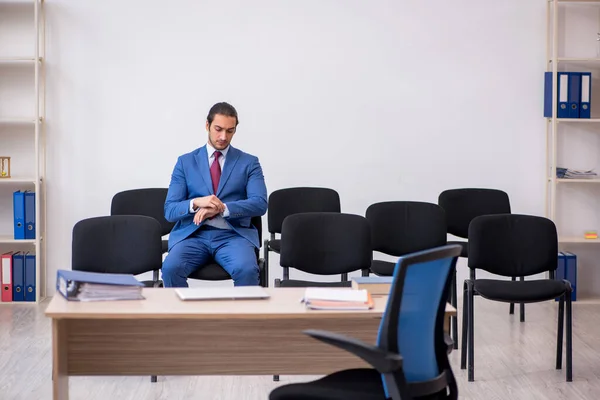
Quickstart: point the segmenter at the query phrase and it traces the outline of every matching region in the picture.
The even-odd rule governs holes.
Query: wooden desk
[[[367,311],[343,311],[307,310],[300,301],[305,288],[266,288],[272,297],[267,300],[195,301],[182,302],[172,289],[163,288],[157,289],[149,288],[142,291],[147,300],[110,302],[68,302],[59,294],[55,295],[46,310],[46,315],[52,318],[53,350],[53,387],[55,400],[68,400],[68,375],[279,375],[294,374],[317,375],[330,373],[341,369],[367,367],[366,363],[351,354],[311,338],[301,332],[306,329],[319,329],[342,333],[374,344],[388,296],[375,297],[375,309]],[[447,318],[457,311],[448,305],[446,311]]]

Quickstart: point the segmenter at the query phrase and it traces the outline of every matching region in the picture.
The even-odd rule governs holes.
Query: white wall
[[[80,219],[108,214],[113,193],[135,187],[167,187],[176,157],[205,143],[204,121],[209,107],[217,101],[227,100],[238,108],[241,123],[233,145],[260,157],[269,192],[284,187],[300,185],[328,186],[340,191],[343,212],[362,214],[372,202],[391,200],[419,200],[435,202],[441,190],[456,187],[495,187],[509,192],[514,212],[542,214],[544,201],[544,121],[542,117],[543,71],[545,67],[545,1],[506,0],[501,2],[443,1],[347,1],[335,0],[291,1],[260,0],[254,1],[87,1],[47,0],[48,136],[48,291],[52,294],[56,268],[70,268],[71,227]],[[271,279],[281,276],[280,268],[271,269]],[[467,274],[462,265],[460,279]]]

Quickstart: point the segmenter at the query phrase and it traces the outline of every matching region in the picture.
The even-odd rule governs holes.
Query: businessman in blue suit
[[[217,103],[209,111],[206,124],[208,135],[207,144],[178,158],[172,174],[164,209],[166,220],[176,223],[169,236],[169,252],[163,263],[162,272],[165,287],[187,287],[187,276],[204,265],[212,258],[230,274],[236,286],[259,285],[259,272],[255,250],[261,246],[257,230],[251,223],[251,217],[264,215],[267,210],[267,192],[263,174],[258,158],[234,148],[230,144],[239,123],[237,112],[229,103]]]

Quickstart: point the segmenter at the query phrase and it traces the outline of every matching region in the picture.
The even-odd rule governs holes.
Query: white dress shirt
[[[229,211],[226,204],[224,204],[225,208],[224,212],[220,214],[215,215],[212,219],[205,220],[205,224],[210,225],[217,228],[224,229],[231,229],[227,222],[223,218],[229,216]],[[207,142],[206,147],[208,159],[209,170],[212,165],[215,159],[214,154],[216,150]],[[224,164],[226,160],[227,153],[229,149],[229,146],[223,150],[220,150],[221,154],[218,160],[220,165],[221,171],[223,171]],[[193,207],[193,198],[190,202],[190,213],[196,213],[199,209]]]

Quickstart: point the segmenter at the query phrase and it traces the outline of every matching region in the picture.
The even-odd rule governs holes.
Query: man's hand
[[[194,208],[201,208],[199,209],[207,208],[216,209],[216,214],[221,213],[225,211],[225,207],[223,203],[214,195],[196,198],[193,201]]]
[[[196,213],[193,220],[194,224],[199,225],[203,220],[212,218],[213,217],[220,213],[216,208],[209,207],[207,208],[202,208],[197,212]]]

